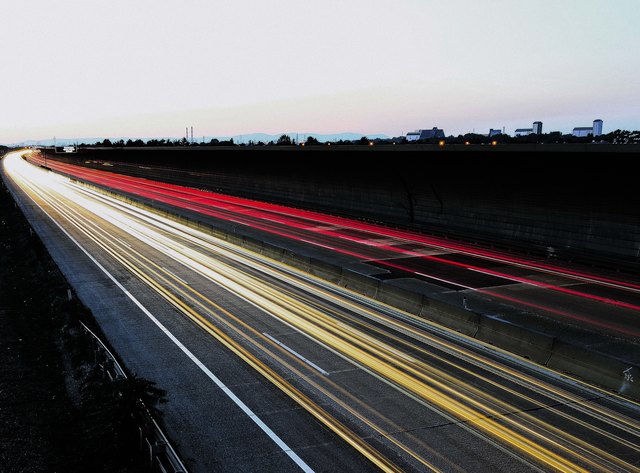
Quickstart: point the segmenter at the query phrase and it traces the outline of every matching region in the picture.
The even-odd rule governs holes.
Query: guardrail
[[[139,414],[139,432],[140,450],[147,452],[147,464],[150,471],[164,473],[187,473],[187,470],[169,441],[143,402],[139,400],[141,408]],[[84,323],[80,322],[84,331],[93,338],[95,350],[95,360],[109,379],[113,381],[127,378],[125,371],[111,352],[97,335],[87,327]]]

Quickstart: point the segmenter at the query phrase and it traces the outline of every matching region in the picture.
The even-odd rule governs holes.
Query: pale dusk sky
[[[258,132],[402,134],[415,129],[437,126],[452,134],[506,127],[507,133],[541,119],[545,131],[570,132],[574,126],[590,126],[594,118],[603,118],[605,133],[617,128],[640,129],[640,4],[638,0],[395,0],[299,1],[109,0],[22,0],[3,3],[0,51],[2,78],[0,93],[0,143],[56,137],[144,137],[183,136],[185,127],[193,125],[196,135],[221,136]]]

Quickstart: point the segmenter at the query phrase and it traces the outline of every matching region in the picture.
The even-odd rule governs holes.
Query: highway
[[[106,171],[119,167],[118,162],[105,168],[105,172],[49,160],[48,167],[117,191],[163,203],[187,212],[194,212],[211,219],[239,225],[345,257],[345,261],[366,263],[372,276],[382,279],[410,278],[421,283],[420,289],[430,296],[439,295],[450,302],[464,298],[477,309],[497,302],[516,310],[518,314],[511,321],[535,325],[541,317],[553,320],[563,325],[640,343],[640,285],[633,276],[552,262],[479,247],[462,243],[299,209],[184,187]],[[35,155],[32,161],[41,165],[44,161]]]
[[[108,320],[105,331],[127,366],[136,366],[139,374],[157,382],[160,388],[176,388],[164,409],[166,427],[191,471],[510,471],[640,471],[640,406],[606,391],[569,379],[484,344],[220,240],[202,232],[125,203],[26,162],[16,152],[2,159],[3,173],[12,188],[49,223],[46,237],[63,239],[79,264],[89,264],[105,292],[118,292],[123,305],[116,320]],[[457,268],[463,266],[471,273],[532,286],[530,298],[541,289],[553,295],[542,299],[577,298],[629,317],[637,313],[636,294],[640,289],[631,281],[608,280],[585,274],[571,274],[533,262],[500,260],[500,273],[477,261],[495,261],[497,254],[469,255],[458,249],[457,260],[431,248],[428,252],[415,246],[436,243],[411,240],[407,249],[406,235],[387,234],[373,246],[369,227],[345,228],[337,220],[308,223],[309,215],[285,215],[282,210],[226,200],[224,212],[246,225],[264,225],[264,213],[269,211],[270,229],[343,252],[359,254],[387,269],[423,272],[423,266],[411,266],[398,258],[398,253]],[[136,192],[153,192],[212,213],[211,203],[194,194],[180,197],[164,184],[162,192],[136,188]],[[553,278],[573,280],[573,285],[542,283],[529,275],[533,269]],[[608,328],[636,337],[622,316],[619,323]],[[475,292],[487,292],[485,280],[466,284]],[[128,193],[138,184],[124,179],[109,181],[110,188],[126,182]],[[118,337],[132,341],[118,348]],[[617,290],[615,298],[599,295]],[[604,324],[595,314],[590,322]],[[489,295],[501,294],[493,285]],[[525,267],[526,277],[516,272]]]

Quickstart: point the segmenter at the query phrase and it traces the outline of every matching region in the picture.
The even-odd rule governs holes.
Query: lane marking
[[[452,285],[461,287],[475,291],[478,289],[476,288],[458,283],[448,280],[429,275],[416,271],[413,273],[421,276],[439,281],[450,284]]]
[[[308,240],[302,239],[298,239],[298,241],[311,244],[325,248],[332,250],[335,250],[335,248],[330,246],[326,245],[316,242]]]
[[[468,267],[466,267],[467,270],[499,278],[519,283],[529,284],[536,285],[530,282],[524,282],[515,278],[514,276],[510,276],[506,274],[502,275],[493,273],[488,271],[484,271],[479,269]]]
[[[308,465],[274,432],[241,400],[214,374],[185,346],[141,303],[103,266],[65,229],[45,210],[41,207],[39,203],[29,196],[29,197],[84,254],[160,329],[174,344],[202,370],[257,426],[283,451],[305,472],[310,473],[314,473],[314,470]]]
[[[304,362],[306,363],[319,372],[327,377],[330,373],[324,370],[317,365],[286,345],[265,332],[263,332],[263,336],[264,335],[278,345]]]
[[[130,245],[124,241],[118,238],[114,238],[117,242],[126,247],[131,249],[132,248],[131,245]]]
[[[178,276],[174,273],[165,267],[163,266],[161,266],[162,269],[175,278],[180,281],[184,284],[188,286],[189,286],[189,283],[188,283],[183,279]]]

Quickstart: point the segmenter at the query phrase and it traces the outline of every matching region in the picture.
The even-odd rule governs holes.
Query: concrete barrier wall
[[[306,256],[291,252],[287,253],[287,264],[305,272],[310,272],[311,266],[311,258]]]
[[[380,286],[376,299],[382,302],[412,314],[418,315],[422,312],[423,296],[420,294],[406,290],[396,286],[394,286],[385,281]]]
[[[630,365],[617,358],[582,347],[564,343],[542,333],[492,317],[438,301],[376,279],[318,259],[295,253],[275,245],[246,236],[224,232],[207,223],[172,212],[170,207],[151,205],[143,199],[124,196],[85,182],[88,187],[96,188],[117,198],[142,208],[151,209],[170,219],[218,236],[233,244],[312,274],[319,278],[419,317],[427,322],[431,321],[478,340],[531,360],[554,370],[572,375],[604,388],[623,394],[640,401],[640,366]]]
[[[471,337],[475,337],[478,331],[480,322],[480,315],[472,311],[467,310],[438,301],[427,297],[423,297],[419,315],[424,318],[428,319]]]
[[[343,269],[341,277],[338,283],[340,286],[366,296],[379,300],[380,294],[380,281],[372,277],[364,275],[345,269]]]
[[[555,338],[496,318],[484,315],[479,318],[478,332],[475,335],[476,338],[542,364],[546,364],[551,355]]]
[[[314,258],[310,258],[309,265],[309,273],[320,278],[336,284],[341,280],[342,276],[342,268],[338,266],[330,264],[321,260]]]
[[[640,399],[640,367],[628,364],[622,360],[590,350],[557,341],[546,365],[555,370],[565,372],[593,382],[636,399]]]

